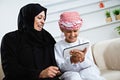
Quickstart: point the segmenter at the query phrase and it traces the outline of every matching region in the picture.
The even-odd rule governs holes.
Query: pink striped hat
[[[81,18],[80,17],[79,13],[74,11],[72,12],[65,12],[60,15],[60,19],[58,23],[59,23],[60,28],[68,30],[79,29],[81,26],[83,22]]]

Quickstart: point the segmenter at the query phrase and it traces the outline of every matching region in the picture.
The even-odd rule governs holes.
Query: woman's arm
[[[10,34],[8,34],[3,37],[1,45],[1,58],[3,70],[5,75],[9,78],[20,78],[25,77],[34,78],[35,79],[39,77],[39,75],[40,71],[26,68],[27,67],[24,67],[20,64],[18,63],[17,52],[16,51],[18,46],[17,43],[18,39],[17,41],[16,37],[14,33]]]

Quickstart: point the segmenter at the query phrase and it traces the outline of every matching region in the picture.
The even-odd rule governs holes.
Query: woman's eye
[[[38,17],[38,19],[44,19],[45,21],[45,18],[43,17]]]
[[[38,17],[38,19],[41,19],[43,17]]]

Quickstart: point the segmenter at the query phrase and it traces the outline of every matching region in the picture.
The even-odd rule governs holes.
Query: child
[[[77,50],[75,49],[70,51],[70,54],[71,56],[64,58],[63,53],[64,49],[68,48],[72,46],[73,46],[87,42],[88,42],[90,41],[82,38],[77,37],[79,36],[79,32],[80,28],[81,27],[83,22],[78,12],[74,12],[70,11],[72,12],[65,12],[60,15],[59,25],[60,29],[64,34],[65,39],[60,41],[55,44],[55,57],[57,64],[59,67],[62,73],[63,73],[61,77],[59,77],[63,80],[103,80],[105,79],[100,76],[100,73],[98,69],[94,63],[93,60],[90,48],[90,46],[87,50],[86,47],[83,51]]]

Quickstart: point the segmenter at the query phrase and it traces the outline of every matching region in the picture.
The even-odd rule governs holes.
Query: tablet
[[[85,43],[80,44],[66,48],[63,50],[63,54],[64,58],[72,56],[70,54],[70,51],[74,49],[83,50],[86,48],[88,49],[89,45],[89,42],[85,42]]]

